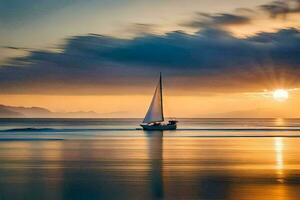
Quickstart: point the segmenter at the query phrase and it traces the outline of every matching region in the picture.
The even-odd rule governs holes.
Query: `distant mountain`
[[[91,111],[65,112],[53,112],[41,107],[26,107],[12,106],[0,105],[0,118],[28,118],[96,118],[101,116],[98,113]]]
[[[16,113],[22,117],[47,117],[52,114],[52,112],[44,108],[38,107],[18,107],[12,106],[0,105],[0,108]]]
[[[4,106],[0,105],[0,118],[14,118],[23,117],[25,116],[20,113],[16,112],[15,112],[5,108]]]

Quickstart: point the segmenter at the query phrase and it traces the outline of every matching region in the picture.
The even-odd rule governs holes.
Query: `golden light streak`
[[[274,139],[274,143],[276,155],[276,172],[278,177],[277,181],[282,183],[283,181],[284,183],[284,166],[283,149],[283,138],[279,137],[277,137]]]

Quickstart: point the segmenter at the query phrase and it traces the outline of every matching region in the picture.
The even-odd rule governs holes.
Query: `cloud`
[[[174,94],[199,94],[204,91],[209,92],[248,91],[278,86],[285,87],[298,87],[300,71],[300,31],[296,29],[286,29],[273,33],[260,33],[254,36],[246,38],[238,38],[223,30],[210,28],[206,28],[193,35],[181,32],[171,32],[161,36],[155,35],[144,35],[130,39],[122,39],[94,34],[72,37],[67,39],[60,52],[52,52],[37,50],[31,51],[30,55],[14,59],[11,63],[0,66],[0,94],[103,94],[142,94],[151,92],[159,71],[163,73],[166,80],[166,87]]]
[[[295,27],[299,27],[299,24],[297,20],[299,18],[298,14],[300,13],[300,0],[277,0],[252,8],[236,8],[233,12],[212,14],[206,13],[199,13],[188,21],[179,24],[181,27],[182,25],[184,30],[185,28],[198,30],[208,28],[222,29],[230,32],[237,36],[243,37],[253,35],[258,33],[262,31],[270,32],[270,31],[274,32],[280,29]],[[281,21],[276,19],[280,17]]]
[[[221,13],[223,14],[215,14],[213,15],[205,13],[198,13],[196,19],[194,19],[189,22],[182,24],[183,25],[189,27],[195,28],[208,27],[219,27],[231,25],[239,25],[248,24],[252,21],[251,20],[249,17],[241,15],[235,14]]]
[[[24,47],[9,46],[4,46],[0,47],[1,48],[10,50],[23,51],[27,51],[28,52],[32,50],[32,49]]]
[[[20,47],[8,46],[0,46],[0,65],[9,62],[10,59],[13,59],[17,57],[23,57],[29,54],[31,50],[32,49]]]
[[[128,26],[123,30],[121,31],[124,31],[133,35],[138,35],[151,34],[156,32],[157,25],[153,24],[139,23],[134,23]]]
[[[273,1],[270,3],[260,6],[263,10],[267,12],[271,17],[275,18],[280,16],[285,18],[288,14],[295,13],[300,13],[300,0],[275,0],[277,1]]]

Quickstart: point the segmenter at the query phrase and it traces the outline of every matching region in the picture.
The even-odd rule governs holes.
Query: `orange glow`
[[[253,19],[251,23],[247,24],[239,25],[235,25],[227,26],[226,29],[233,33],[235,36],[243,38],[243,37],[247,37],[253,35],[254,35],[260,32],[275,32],[279,30],[279,29],[283,29],[293,27],[299,27],[299,20],[300,14],[296,13],[292,14],[289,14],[287,18],[286,19],[278,18],[280,19],[275,19],[271,18],[268,16],[259,16]]]
[[[289,117],[299,117],[299,112],[294,108],[300,106],[300,96],[297,91],[290,95],[289,100],[278,104],[272,97],[266,96],[262,93],[254,94],[237,93],[219,94],[209,94],[198,96],[170,96],[166,95],[164,99],[165,110],[166,116],[173,117],[276,117],[280,118]],[[46,108],[54,112],[94,111],[100,114],[99,117],[143,117],[148,106],[151,96],[136,95],[120,96],[66,96],[44,95],[0,95],[0,104],[16,106],[21,106],[30,107],[34,106]]]

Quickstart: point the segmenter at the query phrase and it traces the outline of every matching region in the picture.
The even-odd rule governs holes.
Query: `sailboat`
[[[177,127],[177,121],[175,120],[169,120],[168,123],[162,123],[164,122],[163,105],[162,84],[162,77],[160,72],[160,74],[159,81],[155,90],[151,103],[149,107],[146,115],[143,121],[140,125],[144,130],[175,130]]]

